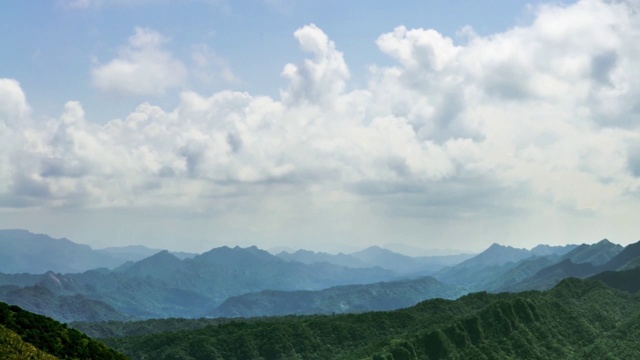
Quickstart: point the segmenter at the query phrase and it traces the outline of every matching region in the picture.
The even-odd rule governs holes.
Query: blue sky
[[[194,46],[205,45],[228,66],[237,79],[233,82],[217,79],[203,83],[190,78],[189,87],[205,93],[227,89],[277,96],[280,88],[286,85],[279,73],[286,63],[303,59],[304,55],[292,35],[297,28],[312,23],[323,29],[343,51],[352,71],[354,86],[366,82],[366,67],[371,64],[391,64],[391,60],[377,49],[375,41],[381,33],[402,25],[412,28],[433,28],[447,36],[455,38],[461,29],[471,24],[478,34],[488,34],[507,29],[530,19],[532,6],[537,2],[525,1],[403,1],[394,3],[374,1],[244,1],[115,1],[48,1],[43,4],[11,0],[2,8],[0,29],[5,36],[0,40],[8,55],[0,59],[1,76],[19,79],[37,115],[55,115],[69,99],[81,101],[97,122],[124,116],[146,97],[106,97],[91,86],[91,61],[109,61],[137,27],[150,28],[169,38],[166,48],[189,66]],[[175,106],[178,89],[171,89],[166,96],[155,96],[153,101]]]
[[[331,251],[359,249],[372,244],[403,243],[419,247],[480,250],[496,242],[527,248],[540,243],[595,242],[604,237],[623,244],[637,240],[640,226],[632,215],[638,210],[640,155],[638,121],[640,30],[637,1],[586,0],[574,2],[514,1],[382,1],[196,0],[57,0],[41,2],[7,1],[0,11],[0,228],[22,228],[62,236],[97,247],[135,243],[178,250],[201,251],[220,245],[286,246]]]

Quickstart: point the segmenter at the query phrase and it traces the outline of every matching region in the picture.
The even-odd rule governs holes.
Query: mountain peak
[[[255,263],[262,263],[276,261],[284,261],[279,258],[255,246],[244,248],[237,246],[230,248],[226,245],[221,247],[215,248],[193,258],[194,261],[204,263],[228,266],[235,268],[243,265]]]
[[[597,243],[591,245],[585,244],[580,245],[564,255],[563,258],[569,258],[576,264],[588,262],[594,265],[599,266],[606,263],[623,250],[622,246],[612,243],[605,238]]]
[[[494,249],[499,249],[508,248],[512,248],[509,246],[503,245],[494,242],[487,250]]]
[[[108,254],[101,253],[85,244],[79,244],[65,238],[54,238],[45,234],[38,234],[22,229],[11,229],[9,230],[0,230],[0,256],[3,260],[0,264],[0,272],[9,273],[44,273],[49,270],[59,273],[81,272],[99,267],[115,268],[125,262]]]
[[[531,256],[531,254],[529,250],[517,248],[510,246],[501,245],[497,243],[493,243],[491,246],[476,256],[461,263],[459,265],[463,267],[476,266],[501,265],[510,262],[515,262]]]
[[[180,267],[184,262],[167,250],[161,250],[153,255],[133,263],[127,263],[113,271],[126,273],[130,275],[145,276],[149,275],[156,277],[162,274],[169,273]]]
[[[604,267],[608,270],[616,270],[620,269],[629,263],[639,258],[640,258],[640,241],[628,245],[612,258],[609,261]]]
[[[179,260],[176,256],[172,254],[167,250],[161,250],[156,253],[146,258],[149,259],[175,259]]]

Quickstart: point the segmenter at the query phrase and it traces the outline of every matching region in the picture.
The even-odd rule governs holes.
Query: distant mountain
[[[289,261],[295,261],[307,264],[321,263],[324,262],[336,265],[354,268],[360,268],[371,267],[361,260],[353,256],[341,253],[336,254],[332,254],[321,252],[316,252],[305,250],[299,250],[292,253],[284,251],[277,254],[279,258]]]
[[[523,280],[509,288],[510,291],[539,290],[546,290],[552,288],[564,279],[571,277],[584,278],[594,274],[598,272],[598,267],[588,262],[579,263],[579,264],[574,263],[569,259],[564,259],[564,260],[544,268],[539,271],[535,274]]]
[[[435,274],[436,278],[442,282],[464,287],[469,291],[519,291],[533,289],[548,289],[554,286],[562,279],[572,276],[585,277],[603,270],[602,266],[623,250],[622,246],[603,240],[595,244],[557,246],[539,245],[529,250],[493,244],[486,250],[475,257],[454,266],[446,268]]]
[[[120,259],[127,261],[138,261],[145,258],[150,256],[162,250],[156,249],[149,248],[145,246],[139,245],[129,245],[131,246],[113,247],[109,247],[96,250],[98,251]]]
[[[154,277],[160,279],[170,275],[181,267],[183,263],[181,259],[170,253],[166,250],[162,250],[148,257],[136,262],[128,262],[113,270],[116,273],[125,273],[131,276],[146,277]]]
[[[575,248],[564,255],[555,263],[544,268],[515,284],[505,286],[500,290],[513,291],[532,290],[530,289],[543,290],[550,289],[564,279],[570,277],[574,277],[583,278],[591,276],[609,269],[618,269],[618,264],[625,264],[633,259],[638,252],[638,246],[629,245],[626,252],[622,246],[610,242],[605,239],[595,244],[583,244]]]
[[[113,269],[129,261],[138,261],[157,253],[161,249],[153,249],[139,245],[93,249],[89,246],[75,243],[65,238],[56,239],[44,234],[35,234],[25,230],[0,230],[0,272],[5,274],[20,273],[42,274],[48,271],[59,273],[76,273],[99,268]],[[183,252],[173,252],[179,259],[192,258],[197,254]]]
[[[585,244],[580,245],[564,255],[561,259],[570,259],[574,264],[586,263],[590,263],[596,266],[602,265],[606,263],[623,250],[623,246],[612,243],[606,239],[604,239],[599,242],[591,245]]]
[[[398,273],[432,273],[448,265],[458,263],[471,255],[459,255],[436,257],[412,257],[396,253],[392,251],[376,246],[371,246],[361,251],[355,252],[349,255],[370,266],[377,266],[394,271]]]
[[[496,292],[504,291],[511,288],[517,284],[523,282],[528,278],[537,273],[537,272],[554,264],[558,261],[558,256],[554,254],[552,254],[545,256],[533,256],[522,260],[515,264],[509,263],[502,266],[498,274],[484,282],[480,282],[481,286],[475,287],[479,289]]]
[[[182,260],[167,251],[162,251],[137,262],[129,262],[111,271],[104,269],[72,274],[47,273],[40,275],[0,274],[0,285],[13,285],[23,288],[36,285],[46,288],[57,297],[79,295],[104,302],[119,312],[136,318],[189,317],[199,316],[233,296],[270,289],[287,291],[298,290],[319,290],[339,285],[364,284],[397,279],[396,273],[379,268],[368,268],[354,269],[326,263],[306,264],[286,261],[257,248],[220,247],[196,256]],[[46,314],[61,320],[67,319],[48,307]]]
[[[75,295],[69,296],[57,295],[45,287],[39,285],[23,287],[19,287],[10,285],[0,286],[0,301],[12,304],[17,305],[26,310],[39,314],[49,316],[63,322],[82,321],[88,321],[92,322],[103,321],[121,321],[130,320],[131,317],[119,312],[109,305],[101,301],[88,298],[82,295]]]
[[[479,290],[482,289],[507,270],[515,266],[517,262],[533,255],[527,250],[505,246],[494,243],[489,248],[477,255],[456,265],[442,269],[433,276],[441,282],[467,287],[469,291]]]
[[[606,263],[603,268],[610,271],[636,267],[632,264],[640,258],[640,241],[636,242],[627,246],[619,252]]]
[[[112,255],[115,257],[128,261],[138,261],[148,257],[157,253],[161,251],[167,251],[161,249],[149,248],[145,246],[139,245],[130,245],[132,246],[114,247],[110,247],[102,249],[96,250],[98,251],[107,253]],[[183,252],[179,252],[171,251],[170,253],[180,259],[192,258],[196,256],[196,253]]]
[[[0,302],[0,359],[36,359],[45,360],[62,359],[125,360],[125,356],[109,348],[101,342],[96,341],[88,337],[77,330],[68,327],[47,317],[35,314],[17,307]]]
[[[473,256],[472,254],[463,254],[440,256],[431,256],[413,257],[404,255],[376,246],[372,246],[363,250],[349,254],[340,253],[335,255],[326,253],[303,250],[299,250],[293,253],[282,252],[278,254],[278,257],[290,261],[296,261],[308,264],[319,263],[323,262],[353,268],[357,268],[378,267],[396,272],[403,275],[428,274],[435,272],[446,266],[456,264]]]
[[[640,266],[629,270],[617,271],[607,271],[594,275],[589,279],[603,281],[607,286],[632,293],[637,293],[640,289]]]
[[[464,294],[462,290],[449,285],[442,284],[432,277],[424,277],[419,279],[361,285],[354,285],[340,286],[318,291],[277,291],[269,290],[232,297],[206,315],[212,317],[245,317],[314,314],[330,314],[390,310],[411,306],[427,299],[436,298],[454,299]]]
[[[235,248],[223,247],[216,248],[190,259],[183,260],[178,270],[174,271],[171,276],[163,277],[164,281],[175,286],[184,286],[189,283],[190,288],[212,297],[214,301],[220,303],[229,297],[246,293],[264,290],[317,290],[339,285],[370,283],[394,279],[397,275],[390,271],[378,268],[364,268],[358,269],[345,267],[327,263],[319,263],[307,264],[286,261],[254,246],[247,248],[233,247]]]
[[[572,244],[561,246],[553,246],[542,244],[536,246],[530,250],[530,254],[537,256],[545,256],[556,255],[561,256],[576,248],[579,245]]]
[[[67,273],[79,272],[102,267],[113,268],[122,264],[124,260],[106,253],[94,250],[90,246],[77,244],[65,238],[55,239],[43,234],[34,234],[24,230],[0,230],[0,272],[7,273],[44,273],[48,271]]]
[[[495,265],[502,265],[509,262],[515,262],[531,256],[533,255],[528,250],[520,248],[515,248],[510,246],[506,246],[495,243],[493,243],[489,248],[477,255],[459,264],[458,267],[473,267]]]
[[[414,258],[396,253],[378,246],[372,246],[349,255],[367,264],[385,264],[389,269],[400,272],[412,271],[415,266],[416,260]]]
[[[428,249],[420,247],[413,246],[401,243],[389,243],[382,246],[384,248],[400,254],[415,257],[423,257],[444,256],[457,255],[472,254],[472,252],[466,251],[462,251],[451,249],[445,249],[441,248],[437,249]]]

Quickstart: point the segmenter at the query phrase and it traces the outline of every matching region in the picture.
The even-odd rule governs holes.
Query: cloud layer
[[[542,6],[531,24],[489,36],[480,36],[465,28],[465,41],[456,41],[430,29],[411,29],[401,26],[377,38],[378,49],[396,61],[395,67],[371,66],[368,85],[353,89],[345,56],[322,30],[311,23],[293,33],[308,58],[300,63],[285,65],[282,75],[288,82],[279,99],[226,90],[208,96],[184,89],[177,107],[169,110],[144,102],[125,118],[98,125],[86,118],[80,103],[69,101],[60,116],[46,120],[32,119],[25,95],[16,80],[0,79],[0,207],[80,208],[157,207],[193,210],[222,218],[261,213],[263,220],[245,220],[256,225],[255,231],[269,231],[267,221],[287,222],[280,230],[304,219],[318,222],[320,230],[327,222],[353,236],[339,215],[354,216],[353,222],[382,218],[444,226],[455,220],[477,225],[493,217],[522,222],[534,229],[535,212],[574,219],[597,216],[606,219],[640,210],[636,200],[640,183],[640,46],[640,9],[637,1],[584,0],[570,6]],[[122,94],[155,95],[186,84],[187,68],[162,46],[168,39],[152,29],[138,28],[115,59],[92,67],[94,85],[100,90]],[[456,230],[438,230],[451,236],[472,236],[477,226],[465,234]]]

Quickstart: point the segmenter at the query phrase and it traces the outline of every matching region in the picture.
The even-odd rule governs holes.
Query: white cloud
[[[10,79],[4,79],[0,78],[0,120],[8,126],[27,117],[30,113],[30,108],[26,100],[26,96],[22,90],[20,85],[17,81]]]
[[[25,201],[45,206],[117,207],[121,206],[194,209],[253,233],[290,232],[291,238],[312,232],[294,225],[311,219],[321,225],[312,229],[339,232],[359,231],[370,236],[389,236],[407,226],[447,237],[495,236],[499,224],[525,234],[536,226],[534,219],[578,224],[577,217],[598,214],[603,218],[590,224],[610,229],[623,210],[631,214],[639,210],[635,198],[640,185],[638,153],[640,98],[638,83],[640,18],[636,2],[584,0],[570,6],[541,6],[534,23],[489,36],[472,35],[466,44],[458,44],[434,30],[398,28],[378,38],[378,48],[398,62],[394,67],[372,67],[370,82],[361,89],[349,89],[349,68],[334,42],[317,25],[304,26],[293,33],[302,50],[313,55],[299,64],[286,64],[283,74],[290,82],[279,99],[226,90],[209,96],[183,90],[179,105],[170,111],[145,102],[125,118],[98,125],[86,120],[80,104],[69,102],[60,118],[22,130],[27,144],[19,153],[21,165],[5,173],[18,173],[21,186],[5,175],[0,188]],[[154,94],[185,83],[185,67],[162,48],[167,39],[152,30],[138,28],[118,58],[94,69],[95,84],[102,90],[136,94]],[[26,114],[30,112],[18,83],[4,79],[0,87],[0,114]],[[224,69],[208,47],[196,48],[193,59],[202,69],[211,66]],[[356,223],[377,223],[366,230],[352,230],[344,216]],[[387,229],[377,220],[381,215],[401,220]],[[453,226],[445,219],[464,219],[465,227]],[[563,234],[566,230],[549,225],[547,234]],[[5,156],[4,167],[12,166]]]
[[[171,53],[164,49],[162,45],[169,40],[161,34],[151,29],[137,27],[134,34],[129,38],[128,44],[121,49],[118,57],[105,64],[95,64],[92,70],[93,85],[103,91],[126,95],[161,95],[168,89],[182,86],[186,82],[187,71],[183,63],[174,58]]]
[[[290,86],[283,94],[284,101],[297,102],[303,101],[316,102],[326,106],[331,100],[345,89],[346,82],[349,78],[349,70],[344,60],[342,52],[336,50],[335,44],[323,31],[313,24],[297,29],[294,35],[300,44],[301,49],[315,55],[314,59],[307,59],[301,64],[287,64],[283,71],[282,75],[290,80]]]
[[[191,56],[194,65],[191,70],[194,77],[200,81],[206,84],[221,83],[229,85],[230,84],[239,84],[240,82],[239,78],[235,75],[227,61],[216,53],[212,48],[205,44],[199,44],[194,47]]]

